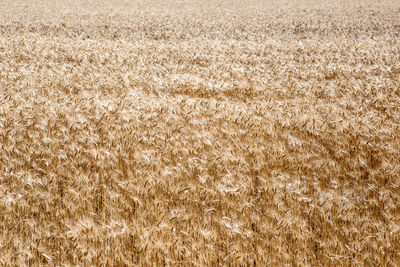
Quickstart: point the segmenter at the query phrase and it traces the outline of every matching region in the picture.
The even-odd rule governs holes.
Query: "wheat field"
[[[46,0],[1,0],[0,5],[0,266],[7,266],[293,266],[400,266],[400,1],[231,0],[138,1]]]

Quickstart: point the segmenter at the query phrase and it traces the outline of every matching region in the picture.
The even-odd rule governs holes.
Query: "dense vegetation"
[[[48,265],[62,266],[178,264],[197,265],[339,265],[400,265],[400,3],[396,1],[210,1],[78,1],[1,1],[0,14],[0,265]]]

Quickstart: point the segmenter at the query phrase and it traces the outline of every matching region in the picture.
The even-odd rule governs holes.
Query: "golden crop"
[[[215,0],[153,1],[8,0],[0,2],[0,266],[53,266],[210,265],[379,266],[400,266],[400,1],[310,1]]]

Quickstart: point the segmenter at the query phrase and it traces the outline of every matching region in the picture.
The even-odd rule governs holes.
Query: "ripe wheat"
[[[263,1],[259,0],[247,1],[82,1],[1,1],[0,16],[0,265],[32,266],[163,265],[335,265],[400,266],[400,3],[396,1]]]

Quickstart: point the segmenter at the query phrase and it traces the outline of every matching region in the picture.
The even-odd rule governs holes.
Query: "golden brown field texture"
[[[219,266],[400,266],[400,1],[260,1],[171,1],[79,1],[17,0],[0,2],[0,266],[144,266],[148,265]]]

